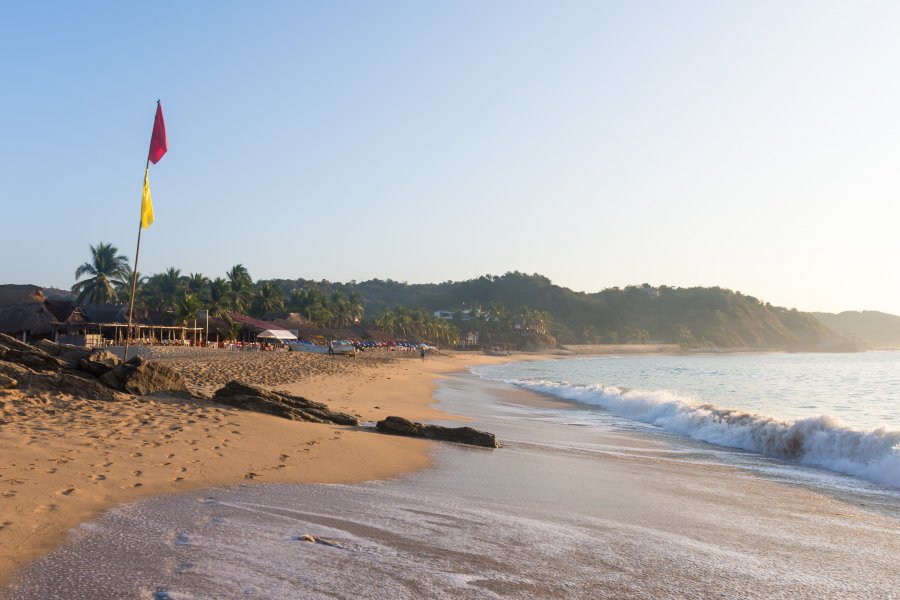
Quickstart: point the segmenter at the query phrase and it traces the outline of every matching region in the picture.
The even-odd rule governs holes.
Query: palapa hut
[[[0,286],[0,332],[16,337],[24,341],[51,336],[53,332],[52,324],[58,319],[45,307],[46,299],[43,294],[40,287],[32,285],[24,285],[6,284]]]
[[[54,331],[54,326],[56,319],[43,303],[33,303],[29,303],[0,306],[0,332],[4,333],[25,341],[35,339],[51,337]]]

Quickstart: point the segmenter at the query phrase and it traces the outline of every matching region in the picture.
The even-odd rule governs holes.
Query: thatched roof
[[[76,323],[81,323],[86,321],[86,320],[81,310],[74,302],[62,300],[53,300],[49,299],[44,302],[45,307],[50,311],[59,322]]]
[[[94,323],[127,323],[129,305],[124,304],[84,304],[80,306],[82,313],[87,321]]]
[[[43,303],[45,299],[40,287],[32,285],[0,284],[0,306],[6,306],[30,303]]]
[[[26,330],[31,335],[46,335],[52,332],[51,324],[58,321],[49,310],[41,303],[28,302],[20,304],[0,306],[0,333],[15,334]]]

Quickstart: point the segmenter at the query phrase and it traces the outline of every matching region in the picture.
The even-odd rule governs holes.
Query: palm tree
[[[264,281],[258,288],[252,302],[252,308],[251,312],[254,316],[261,317],[267,313],[284,310],[285,303],[283,294],[279,288],[271,281]]]
[[[228,281],[220,277],[218,277],[209,283],[209,303],[208,308],[210,316],[217,317],[224,317],[231,307],[230,298],[230,287]]]
[[[231,289],[232,303],[235,309],[242,312],[248,310],[253,294],[253,281],[247,269],[241,264],[236,264],[226,274]]]
[[[131,297],[132,285],[132,270],[130,265],[126,265],[126,272],[122,277],[117,279],[112,282],[116,290],[118,298],[123,302],[129,302]],[[146,281],[147,277],[138,272],[135,282],[135,288],[136,302],[139,300],[142,292],[142,287]]]
[[[198,313],[201,307],[201,303],[197,296],[191,293],[185,293],[181,300],[178,302],[176,311],[179,319],[182,324],[185,325],[190,321],[196,321]]]
[[[205,297],[210,281],[208,278],[201,273],[191,273],[186,280],[186,288],[188,292],[196,295],[201,299]]]
[[[332,318],[329,325],[334,328],[341,328],[349,326],[352,321],[352,315],[349,300],[340,292],[334,292],[327,303],[327,307],[332,314]]]
[[[176,311],[184,285],[180,270],[170,266],[165,272],[156,274],[150,277],[145,286],[145,297],[149,308],[154,308],[162,311],[169,312]]]
[[[129,276],[128,263],[127,257],[118,254],[118,249],[109,244],[105,244],[101,241],[97,246],[90,246],[91,254],[91,260],[79,266],[75,272],[76,280],[87,273],[93,276],[76,283],[72,286],[72,292],[77,294],[77,302],[105,303],[118,300],[118,295],[113,283]]]
[[[351,291],[348,297],[349,308],[352,321],[358,323],[362,321],[365,313],[365,308],[362,296],[356,291]]]

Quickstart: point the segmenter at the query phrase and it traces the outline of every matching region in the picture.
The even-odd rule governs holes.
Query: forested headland
[[[325,297],[337,291],[345,296],[355,292],[365,300],[366,314],[375,315],[399,306],[424,308],[428,312],[444,310],[454,313],[453,321],[463,334],[469,329],[492,334],[499,340],[519,322],[529,319],[540,321],[549,335],[562,344],[599,343],[675,343],[687,348],[719,347],[726,348],[738,347],[795,350],[858,350],[858,345],[828,328],[811,314],[771,305],[751,296],[718,287],[654,287],[647,284],[608,289],[595,293],[578,292],[554,284],[546,276],[510,272],[500,276],[486,275],[466,281],[431,284],[413,284],[377,279],[361,282],[340,283],[304,280],[272,280],[285,294],[294,289],[318,289]]]
[[[425,338],[449,345],[478,334],[478,344],[506,343],[520,348],[564,344],[609,344],[674,343],[686,348],[745,348],[824,351],[858,350],[866,345],[862,336],[842,335],[862,323],[871,327],[872,313],[859,313],[851,325],[844,325],[848,318],[821,321],[813,314],[771,305],[747,294],[716,287],[655,287],[648,284],[606,289],[596,293],[577,292],[554,284],[543,275],[509,272],[501,276],[487,275],[465,281],[421,284],[376,279],[345,283],[299,279],[254,280],[244,265],[234,265],[223,277],[209,278],[200,273],[184,274],[174,267],[148,277],[136,275],[136,304],[139,310],[156,310],[170,315],[174,321],[189,322],[202,310],[227,319],[232,310],[260,318],[277,313],[293,312],[321,327],[340,328],[366,323],[392,335]],[[130,296],[132,277],[127,258],[111,245],[101,243],[91,247],[91,260],[77,268],[75,277],[88,276],[71,287],[78,302],[125,302]]]

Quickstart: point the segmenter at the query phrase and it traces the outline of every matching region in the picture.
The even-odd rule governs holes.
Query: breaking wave
[[[858,430],[833,417],[819,416],[787,421],[766,415],[725,408],[709,403],[700,403],[665,390],[627,390],[599,385],[575,385],[546,381],[504,381],[535,391],[582,403],[601,407],[616,415],[653,425],[678,434],[709,443],[761,453],[768,456],[814,466],[858,477],[890,487],[900,488],[900,431],[882,427],[869,431]]]

